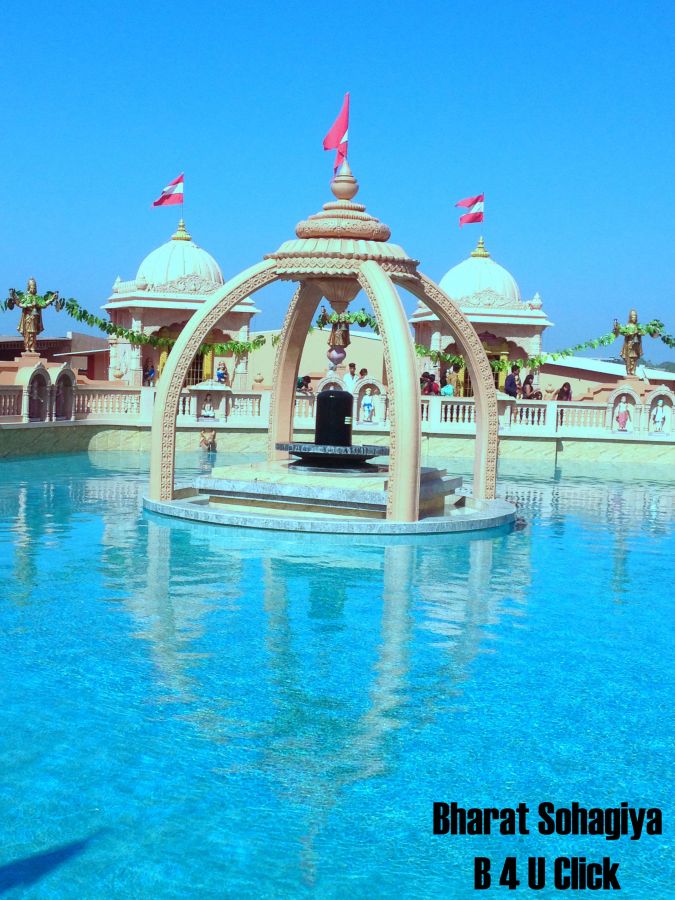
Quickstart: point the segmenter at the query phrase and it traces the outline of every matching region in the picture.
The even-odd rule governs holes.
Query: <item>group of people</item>
[[[534,377],[533,373],[529,373],[521,383],[520,376],[520,367],[514,364],[505,381],[504,392],[515,399],[519,398],[525,400],[542,400],[543,396],[541,390],[535,389],[534,382]],[[571,389],[569,398],[560,397],[560,399],[571,399]],[[565,387],[570,388],[567,382]],[[561,391],[565,388],[564,384]]]
[[[511,370],[505,381],[504,392],[515,399],[532,400],[543,400],[543,395],[541,390],[535,388],[534,383],[534,374],[530,372],[521,383],[520,376],[520,367],[515,364],[511,366]],[[572,400],[572,392],[570,382],[565,382],[555,394],[555,399],[559,401],[566,401],[568,402]]]
[[[361,368],[358,375],[356,373],[356,363],[349,363],[347,372],[342,379],[344,390],[353,394],[356,383],[368,376],[368,370],[365,368]],[[313,394],[312,379],[308,374],[304,376],[299,376],[296,385],[296,392],[303,394]]]
[[[360,380],[368,376],[368,370],[365,368],[361,368],[358,375],[356,373],[356,363],[349,363],[348,367],[348,371],[343,377],[343,385],[345,390],[353,394],[356,383]]]
[[[461,366],[455,365],[446,370],[441,379],[441,383],[439,384],[434,373],[423,372],[420,378],[420,389],[423,396],[431,396],[438,395],[446,397],[450,397],[455,396],[458,392],[458,374]]]
[[[373,422],[375,410],[373,388],[366,387],[362,395],[360,403],[360,421],[369,423]],[[344,390],[354,395],[356,383],[368,377],[368,370],[365,368],[361,368],[357,376],[355,363],[349,363],[347,372],[342,379]],[[298,376],[296,387],[296,393],[307,395],[313,395],[314,391],[312,385],[310,375]]]

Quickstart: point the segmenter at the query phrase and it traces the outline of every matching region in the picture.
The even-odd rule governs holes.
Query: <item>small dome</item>
[[[151,290],[160,285],[165,285],[191,276],[201,281],[214,285],[222,285],[224,281],[221,270],[212,256],[193,242],[186,230],[182,219],[177,230],[170,240],[153,251],[140,263],[136,278],[136,285],[140,288],[144,286]]]
[[[481,237],[476,248],[467,259],[450,269],[440,281],[440,287],[449,297],[465,307],[471,308],[486,305],[520,305],[521,301],[519,287],[511,274],[491,258]]]

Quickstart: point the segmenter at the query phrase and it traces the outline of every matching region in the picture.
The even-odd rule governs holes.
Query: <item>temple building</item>
[[[192,315],[210,295],[224,284],[222,271],[214,258],[194,242],[181,218],[178,228],[171,238],[144,258],[134,279],[125,282],[118,276],[113,286],[112,294],[103,308],[107,311],[113,324],[138,332],[162,338],[175,339]],[[153,368],[156,380],[161,374],[169,352],[167,347],[157,348],[147,345],[139,347],[122,338],[111,338],[109,380],[137,387],[143,384],[143,372]],[[219,362],[225,360],[233,387],[246,388],[248,360],[245,356],[235,361],[232,356],[217,356],[212,352],[196,355],[186,380],[187,385],[195,384],[212,377]],[[206,343],[217,344],[232,340],[249,341],[250,320],[258,312],[252,300],[246,299],[233,308],[211,332]]]
[[[522,300],[517,282],[507,270],[493,260],[481,237],[468,258],[451,268],[440,281],[440,286],[459,307],[475,328],[490,359],[511,360],[538,355],[542,349],[542,335],[545,329],[553,324],[543,311],[541,298],[537,292],[529,302]],[[436,350],[459,355],[454,338],[445,332],[437,318],[420,302],[409,321],[413,327],[416,342]],[[464,368],[460,376],[460,389],[463,396],[473,396],[473,391],[468,374]],[[505,370],[494,374],[496,386],[502,389],[506,375]],[[432,370],[432,364],[428,359],[424,364],[425,368]]]

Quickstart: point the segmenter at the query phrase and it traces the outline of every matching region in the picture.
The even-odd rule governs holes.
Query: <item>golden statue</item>
[[[349,323],[344,315],[339,315],[338,320],[332,323],[331,332],[328,341],[329,348],[347,348],[350,344],[350,336]]]
[[[37,353],[37,337],[44,329],[42,317],[42,309],[54,304],[57,311],[63,308],[64,301],[59,299],[59,292],[49,292],[44,296],[38,295],[36,282],[35,278],[29,278],[25,293],[10,289],[8,298],[5,305],[10,311],[15,305],[21,309],[21,316],[17,331],[22,335],[26,352]]]
[[[627,374],[633,377],[636,373],[636,366],[643,353],[642,342],[642,337],[639,330],[637,311],[633,309],[629,314],[629,319],[626,326],[621,327],[616,319],[614,321],[613,332],[617,337],[621,333],[624,337],[624,344],[620,355],[624,360],[626,367]]]

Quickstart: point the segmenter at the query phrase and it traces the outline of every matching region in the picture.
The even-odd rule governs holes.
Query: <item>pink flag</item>
[[[153,206],[161,206],[182,204],[184,195],[184,175],[182,172],[177,178],[166,186],[157,200],[153,202]]]
[[[484,218],[484,193],[461,200],[455,204],[456,207],[465,208],[470,211],[460,216],[459,221],[460,228],[465,224],[483,222]]]
[[[337,173],[340,167],[347,157],[348,143],[349,109],[350,95],[348,91],[345,95],[342,107],[338,116],[328,133],[324,139],[323,144],[324,150],[329,150],[336,149],[337,151],[334,169],[334,173]]]

